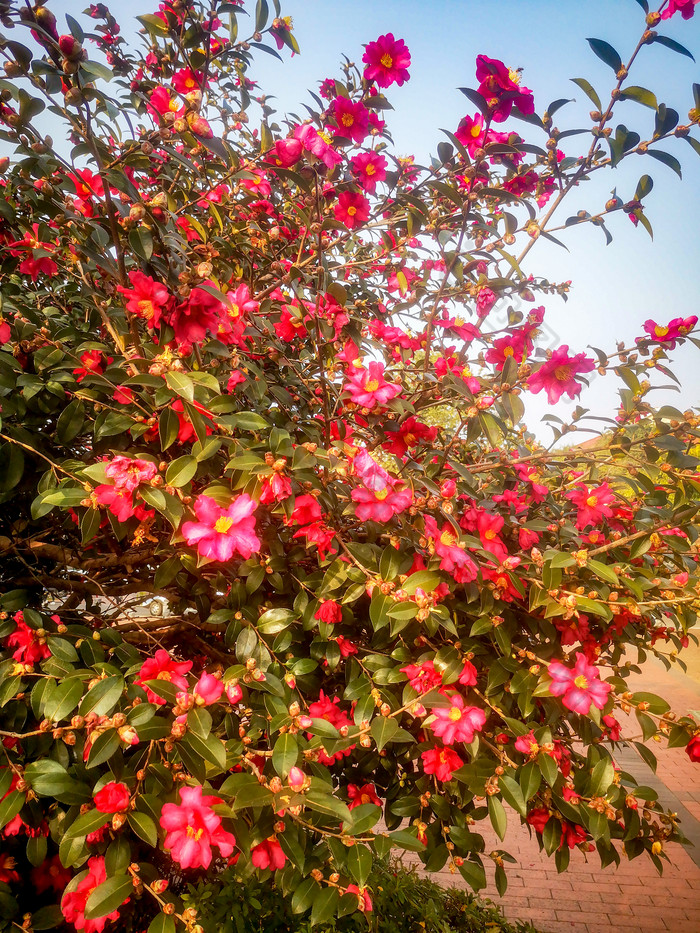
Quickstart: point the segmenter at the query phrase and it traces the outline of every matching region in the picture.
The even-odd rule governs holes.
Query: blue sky
[[[456,88],[474,85],[475,57],[481,52],[524,70],[522,82],[533,91],[540,114],[550,101],[564,96],[577,99],[558,113],[555,121],[561,130],[585,126],[591,103],[569,78],[586,77],[605,99],[613,81],[613,71],[594,56],[585,39],[592,36],[611,42],[626,61],[643,27],[644,14],[635,0],[435,0],[282,0],[283,15],[291,15],[302,54],[282,64],[261,53],[250,74],[267,93],[276,95],[279,111],[301,111],[300,105],[323,78],[337,74],[342,52],[359,63],[363,44],[388,31],[405,40],[412,53],[411,79],[403,88],[391,87],[389,95],[395,109],[388,118],[399,154],[415,154],[418,161],[427,159],[442,138],[439,127],[452,129],[473,107]],[[648,317],[663,320],[698,313],[697,270],[700,254],[697,219],[700,214],[700,158],[684,140],[673,140],[663,147],[682,160],[683,182],[669,168],[639,155],[582,186],[562,208],[561,221],[580,209],[601,210],[614,185],[625,200],[632,196],[640,174],[651,173],[656,186],[644,203],[656,235],[653,243],[642,228],[636,229],[621,212],[609,221],[614,243],[607,248],[601,231],[584,226],[564,235],[570,253],[540,240],[528,257],[526,271],[555,280],[574,280],[569,303],[552,298],[546,301],[548,327],[577,353],[589,344],[613,348],[614,340],[633,340]],[[683,123],[692,104],[691,82],[700,82],[700,66],[662,46],[644,47],[629,82],[651,88],[659,99],[678,110]],[[700,404],[700,355],[691,344],[675,355],[683,392],[662,397],[679,408]],[[596,378],[580,398],[594,412],[610,414],[616,401],[613,377]],[[659,30],[683,43],[700,59],[700,13],[687,23],[677,16]],[[616,120],[650,137],[654,113],[633,102],[623,102]],[[112,6],[126,34],[129,18],[148,9],[144,0],[125,0]],[[565,154],[576,155],[588,147],[589,136],[566,139]],[[84,2],[65,0],[52,4],[53,11],[79,12]],[[549,407],[537,397],[527,411],[531,423]],[[524,133],[531,128],[515,120],[512,128]]]

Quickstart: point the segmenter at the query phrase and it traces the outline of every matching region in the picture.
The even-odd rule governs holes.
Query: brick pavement
[[[509,810],[509,826],[504,843],[480,829],[486,839],[486,853],[497,847],[509,851],[517,860],[517,864],[507,867],[508,888],[502,899],[496,893],[490,859],[486,859],[488,886],[481,894],[501,906],[509,920],[529,920],[543,933],[680,933],[700,933],[700,843],[692,850],[677,845],[666,847],[669,860],[661,877],[645,855],[631,862],[623,860],[619,868],[601,869],[596,852],[588,855],[573,849],[569,870],[559,876],[552,860],[539,851],[535,835],[531,839],[517,816]],[[657,785],[673,808],[684,818],[684,830],[700,841],[700,765],[692,764],[683,749],[666,749],[663,743],[653,747],[659,761],[656,778],[640,759],[633,772],[642,783]],[[667,699],[675,711],[681,714],[700,709],[700,649],[692,649],[688,675],[675,668],[669,673],[655,658],[646,662],[642,674],[630,680],[631,689],[657,693]],[[461,877],[445,869],[431,877],[448,886],[466,887]],[[636,720],[632,717],[623,724],[623,734],[636,735]],[[626,757],[637,757],[634,751],[626,751]]]

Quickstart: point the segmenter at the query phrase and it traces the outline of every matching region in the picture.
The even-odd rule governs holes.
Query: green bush
[[[364,915],[355,911],[314,928],[314,933],[537,933],[536,928],[523,921],[512,923],[505,919],[499,907],[464,890],[444,888],[419,873],[414,866],[406,868],[399,862],[376,862],[370,880],[373,905],[372,912]],[[215,930],[219,933],[310,933],[312,926],[308,916],[294,914],[292,899],[285,897],[272,881],[262,883],[256,879],[244,881],[230,869],[226,874],[231,877],[220,876],[216,884],[205,882],[190,885],[182,900],[198,912],[198,920],[205,930]]]

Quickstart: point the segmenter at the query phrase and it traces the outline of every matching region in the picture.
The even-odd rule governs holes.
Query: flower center
[[[578,688],[584,690],[588,688],[588,679],[582,675],[578,675],[574,680],[574,685]]]
[[[448,531],[443,531],[439,539],[441,544],[450,547],[454,545],[456,540],[456,536]]]
[[[186,833],[190,838],[194,838],[197,842],[201,838],[204,832],[202,828],[196,830],[189,826],[186,829]]]
[[[590,495],[586,500],[586,504],[587,506],[592,508],[596,506],[598,501],[597,496],[593,495]]]
[[[504,357],[510,357],[514,356],[514,349],[512,346],[508,346],[504,348],[503,353]]]
[[[367,794],[362,794],[360,798],[362,804],[365,804],[373,802],[372,801],[371,797]]]
[[[375,498],[380,501],[385,500],[389,494],[389,489],[387,488],[375,491]]]
[[[234,522],[232,518],[223,516],[216,520],[214,527],[214,529],[217,533],[226,534],[230,529]]]
[[[374,392],[378,390],[379,386],[379,381],[375,379],[374,380],[370,380],[366,382],[365,387],[366,392]]]
[[[511,81],[515,84],[520,84],[520,74],[515,70],[509,68],[509,77]]]
[[[568,365],[563,365],[556,368],[554,372],[555,377],[558,381],[563,382],[568,382],[571,378],[571,367]]]
[[[654,329],[654,334],[658,337],[662,337],[666,336],[669,332],[669,328],[664,326],[657,325]]]
[[[365,174],[371,176],[375,174],[376,172],[376,167],[372,164],[368,164],[365,168]]]
[[[355,121],[353,115],[349,113],[344,113],[341,117],[341,121],[342,125],[349,128],[353,125]]]
[[[462,714],[461,710],[457,707],[453,706],[449,712],[449,719],[453,722],[457,722],[462,718]]]
[[[353,216],[357,213],[357,209],[355,206],[351,206],[347,208],[347,213],[349,216]]]
[[[380,61],[381,65],[385,68],[391,68],[393,64],[393,60],[391,56],[387,51],[381,56]]]
[[[490,529],[485,532],[485,533],[484,537],[488,540],[493,540],[496,536],[496,532],[491,529]]]
[[[138,302],[138,309],[145,319],[149,320],[153,317],[155,312],[155,308],[153,302],[149,300],[143,300]]]

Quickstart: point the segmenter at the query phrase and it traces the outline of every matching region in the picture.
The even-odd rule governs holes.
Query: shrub
[[[361,59],[321,85],[304,117],[280,118],[249,78],[256,52],[297,51],[296,41],[278,5],[166,0],[140,18],[142,37],[131,44],[103,3],[59,22],[47,7],[0,0],[5,68],[0,94],[2,272],[0,482],[0,721],[4,762],[0,772],[0,913],[6,928],[69,925],[87,933],[137,924],[151,933],[203,930],[178,894],[202,870],[214,886],[231,859],[243,877],[274,883],[314,925],[371,905],[373,860],[396,848],[414,851],[430,871],[449,865],[477,890],[485,886],[485,857],[495,862],[496,888],[506,890],[507,850],[486,851],[479,824],[487,819],[503,840],[508,820],[523,823],[563,871],[575,849],[596,850],[603,866],[645,855],[661,870],[668,842],[682,838],[676,818],[656,805],[656,794],[614,764],[621,714],[635,713],[640,740],[665,739],[700,759],[698,726],[653,695],[628,691],[626,651],[675,659],[697,617],[698,414],[650,404],[651,383],[669,379],[669,355],[680,345],[697,346],[695,317],[646,321],[632,345],[586,351],[538,344],[545,308],[569,290],[526,269],[536,244],[577,223],[649,225],[643,207],[653,179],[565,220],[559,207],[584,193],[582,181],[635,155],[645,165],[678,168],[672,145],[697,150],[698,88],[687,125],[649,90],[630,84],[627,73],[651,45],[662,55],[691,54],[662,31],[679,4],[640,17],[640,37],[625,60],[604,40],[589,39],[593,52],[611,68],[612,91],[602,99],[585,79],[575,81],[595,106],[588,125],[561,130],[564,96],[537,115],[532,94],[503,63],[479,53],[468,113],[425,167],[394,154],[388,127],[391,87],[408,79],[411,52],[392,34],[369,40]],[[575,399],[592,373],[620,380],[620,407],[602,477],[596,452],[544,448],[522,423],[528,392]],[[637,111],[639,132],[615,122],[620,105]],[[582,140],[579,156],[560,157],[559,142]],[[579,406],[556,440],[589,415]]]

